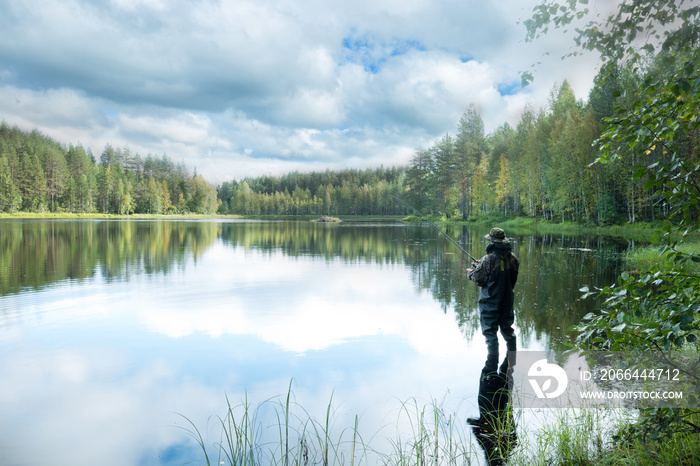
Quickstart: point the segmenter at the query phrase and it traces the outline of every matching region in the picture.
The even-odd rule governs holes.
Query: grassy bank
[[[510,218],[499,218],[479,219],[478,221],[458,222],[454,222],[461,224],[471,224],[480,225],[497,226],[519,230],[529,230],[540,233],[564,233],[575,234],[579,233],[594,234],[599,234],[616,237],[623,237],[637,239],[650,240],[655,232],[663,225],[660,223],[629,223],[618,225],[589,225],[570,221],[564,222],[554,221],[528,217],[514,217]]]
[[[672,265],[662,259],[659,246],[642,246],[628,249],[625,253],[625,262],[628,270],[650,270],[655,266],[659,266],[662,270]],[[700,239],[693,238],[677,245],[675,249],[680,252],[687,255],[698,255],[700,252]],[[689,260],[680,265],[680,270],[689,273],[700,273],[700,263]]]
[[[618,225],[611,225],[599,226],[567,221],[565,222],[546,220],[540,218],[526,217],[489,217],[474,219],[470,219],[466,221],[445,218],[444,216],[433,215],[428,217],[433,222],[446,225],[473,225],[485,227],[497,226],[515,232],[582,234],[598,234],[615,237],[621,237],[638,240],[650,241],[654,233],[658,231],[663,223],[629,223]],[[405,222],[414,222],[419,223],[425,221],[420,217],[414,214],[401,219]]]
[[[43,213],[20,212],[16,213],[0,213],[0,219],[101,219],[139,220],[171,220],[194,219],[200,219],[243,218],[242,216],[230,215],[223,216],[214,214],[210,215],[200,214],[135,214],[125,215],[111,214],[89,213]]]

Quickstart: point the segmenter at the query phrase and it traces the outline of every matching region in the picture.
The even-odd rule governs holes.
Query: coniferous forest
[[[612,65],[599,74],[587,99],[579,99],[567,82],[555,86],[546,105],[526,108],[515,128],[506,123],[487,135],[476,105],[468,104],[452,135],[447,133],[428,148],[417,147],[407,167],[355,169],[256,177],[227,181],[215,187],[183,164],[176,164],[166,155],[145,157],[108,145],[98,157],[81,146],[66,146],[36,131],[25,132],[2,121],[0,128],[0,212],[89,212],[123,214],[140,213],[185,213],[255,215],[401,215],[409,212],[389,195],[400,196],[424,212],[439,213],[447,218],[465,220],[497,216],[517,216],[600,225],[659,220],[669,217],[663,191],[646,189],[647,179],[634,176],[638,169],[659,159],[661,148],[621,154],[613,163],[595,163],[600,151],[595,142],[603,132],[616,107],[631,108],[636,104],[636,89],[664,60],[661,52],[644,69]],[[698,132],[687,135],[687,161],[697,160]]]
[[[65,146],[35,130],[28,133],[2,122],[0,126],[0,212],[60,212],[121,214],[144,213],[156,214],[169,213],[195,213],[208,214],[215,213],[218,207],[216,188],[198,175],[193,176],[184,164],[176,164],[166,155],[160,157],[149,154],[144,158],[125,149],[115,148],[108,145],[97,159],[90,150],[86,150],[81,146]]]

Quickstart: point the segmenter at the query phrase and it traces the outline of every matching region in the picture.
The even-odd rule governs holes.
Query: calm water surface
[[[0,231],[0,465],[128,465],[201,463],[201,451],[182,429],[182,413],[219,442],[214,416],[225,414],[227,396],[235,404],[247,398],[254,405],[272,397],[285,396],[291,383],[294,401],[316,419],[323,419],[331,402],[337,428],[353,427],[355,415],[369,437],[397,424],[403,401],[451,403],[467,417],[478,413],[476,402],[479,375],[485,359],[485,344],[478,328],[477,287],[465,277],[469,260],[430,227],[389,223],[346,223],[330,225],[301,222],[213,221],[61,221],[1,220]],[[619,253],[625,246],[608,238],[509,232],[522,265],[516,292],[516,324],[520,348],[558,351],[569,336],[566,329],[589,311],[594,303],[578,301],[580,286],[610,284],[619,269]],[[483,256],[485,230],[459,227],[448,230],[476,257]]]

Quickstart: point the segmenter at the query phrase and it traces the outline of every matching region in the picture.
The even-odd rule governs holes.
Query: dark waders
[[[499,287],[498,294],[501,298],[495,309],[490,306],[483,306],[480,312],[480,319],[482,331],[487,343],[488,357],[487,365],[489,369],[495,370],[499,359],[499,343],[497,334],[499,329],[506,343],[508,351],[516,351],[516,336],[513,328],[514,320],[514,312],[513,308],[514,300],[513,286],[511,280],[509,255],[497,253],[499,261],[499,268],[494,279],[494,283],[489,285]]]

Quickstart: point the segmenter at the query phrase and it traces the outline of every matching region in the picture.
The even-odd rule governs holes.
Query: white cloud
[[[346,113],[343,107],[343,102],[340,96],[321,90],[302,88],[293,93],[291,97],[283,101],[278,116],[278,120],[283,122],[287,125],[293,124],[302,127],[327,128],[337,127],[343,123],[345,119]]]
[[[20,3],[0,0],[5,15],[0,19],[0,114],[8,123],[42,131],[64,143],[83,143],[99,154],[107,142],[141,153],[168,153],[175,161],[183,160],[213,182],[292,169],[304,171],[407,163],[414,147],[430,144],[446,132],[454,133],[461,114],[470,102],[479,105],[488,132],[506,121],[515,125],[526,102],[544,106],[552,86],[568,78],[579,98],[585,98],[596,70],[591,56],[562,63],[558,58],[570,49],[571,39],[558,31],[533,44],[524,44],[525,29],[516,22],[527,17],[530,7],[514,0],[492,4],[485,2],[441,2],[380,0],[332,3],[309,0],[301,2],[209,1],[114,0],[105,4],[81,0]],[[527,89],[517,89],[519,74],[541,59],[535,82]],[[513,88],[504,96],[498,92],[502,86]]]
[[[384,114],[391,122],[404,124],[409,128],[426,128],[433,134],[449,130],[456,125],[467,104],[473,101],[482,101],[484,96],[489,96],[496,92],[490,67],[486,64],[470,61],[463,63],[456,57],[443,53],[413,52],[389,62],[383,70],[376,76],[373,96],[384,96],[385,107]]]
[[[189,112],[181,112],[171,116],[156,116],[141,114],[134,116],[123,114],[119,115],[118,120],[119,129],[122,133],[133,135],[137,138],[146,138],[156,142],[167,141],[172,144],[197,144],[203,141],[211,141],[212,122],[206,115]]]
[[[97,101],[88,97],[82,92],[68,88],[37,90],[32,90],[9,85],[0,86],[0,114],[4,118],[23,125],[35,124],[51,128],[74,128],[78,130],[85,130],[94,125],[106,125],[107,121],[102,112]]]
[[[111,3],[120,8],[133,11],[139,9],[137,8],[143,7],[155,10],[164,10],[166,6],[164,2],[160,0],[111,0]]]

